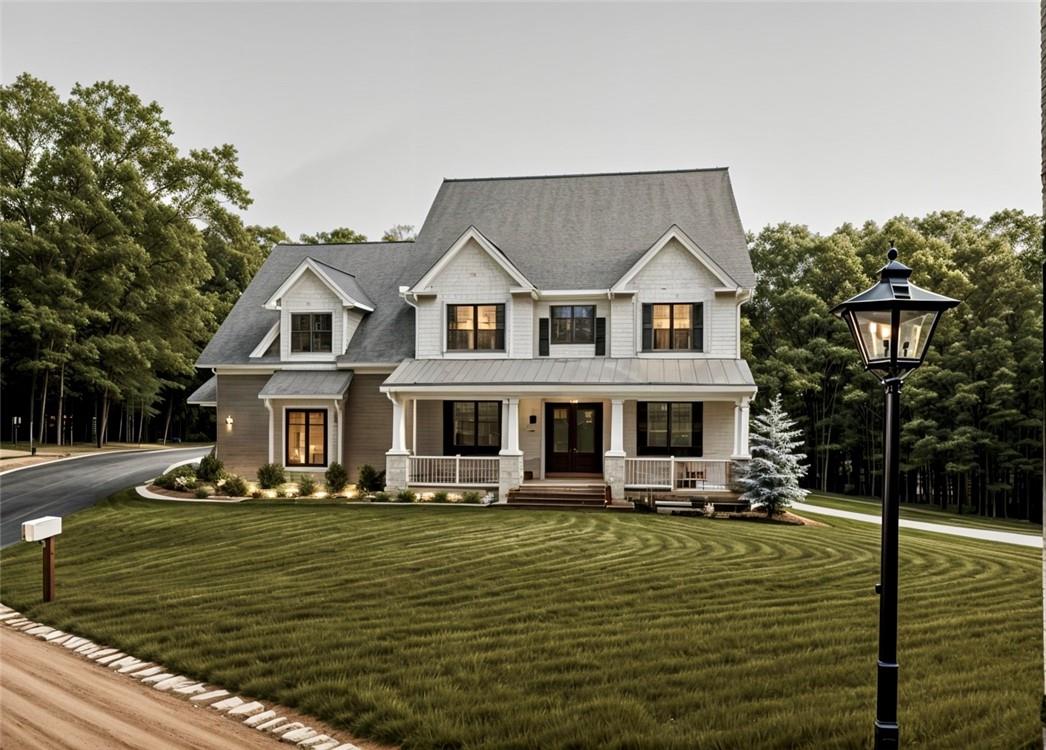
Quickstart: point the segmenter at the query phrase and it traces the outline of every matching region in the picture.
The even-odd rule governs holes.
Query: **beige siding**
[[[520,399],[519,406],[520,433],[519,438],[519,447],[524,453],[524,470],[532,472],[532,476],[536,479],[541,477],[541,452],[543,437],[543,400],[534,398]],[[529,424],[530,415],[537,417],[534,425]]]
[[[418,400],[417,405],[417,445],[415,451],[415,455],[434,456],[443,455],[443,402],[438,400]]]
[[[287,292],[281,301],[281,358],[285,360],[297,360],[314,361],[333,360],[336,355],[343,353],[340,347],[344,339],[343,307],[340,300],[311,270],[307,270]],[[305,354],[292,354],[290,350],[291,342],[290,330],[291,314],[296,312],[328,312],[332,314],[332,344],[333,352],[325,355]]]
[[[217,430],[216,453],[218,458],[223,461],[227,470],[254,479],[257,468],[268,461],[268,434],[269,414],[258,394],[271,375],[217,375]],[[225,422],[230,415],[233,419],[233,425],[229,428]]]
[[[632,312],[633,332],[641,326],[642,303],[681,302],[704,303],[704,326],[705,332],[704,353],[692,356],[737,357],[736,332],[738,309],[735,299],[728,295],[715,296],[713,289],[724,285],[704,265],[690,254],[678,241],[673,239],[638,273],[628,286],[637,292],[637,303]],[[641,347],[641,340],[633,343],[637,350]]]
[[[392,404],[385,394],[380,392],[379,387],[388,375],[382,374],[356,374],[353,379],[348,391],[344,413],[344,425],[343,462],[353,483],[360,465],[369,464],[379,470],[383,470],[385,465],[385,453],[390,449],[392,442]]]

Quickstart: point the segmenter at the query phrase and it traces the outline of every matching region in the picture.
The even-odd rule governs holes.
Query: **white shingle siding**
[[[715,295],[713,289],[725,286],[705,265],[695,258],[674,238],[640,270],[628,286],[636,291],[636,301],[631,318],[636,352],[641,350],[642,303],[688,302],[704,304],[704,353],[692,353],[691,356],[737,357],[736,337],[738,309],[735,298],[729,295]],[[665,355],[661,351],[656,356]]]
[[[511,311],[506,312],[507,324],[511,329],[505,334],[511,341],[510,356],[514,358],[533,358],[536,354],[536,345],[537,335],[533,299],[527,294],[514,294],[512,300]]]
[[[445,343],[445,309],[447,304],[506,304],[506,326],[513,317],[512,302],[509,289],[515,285],[513,279],[472,239],[461,249],[422,292],[436,292],[436,297],[421,296],[419,301],[417,313],[418,349],[415,358],[430,358],[443,356]],[[506,347],[509,347],[509,331],[506,331]]]
[[[632,295],[626,296],[616,296],[610,303],[610,316],[608,321],[609,355],[615,357],[629,357],[634,356],[637,350],[635,328],[635,314],[634,310],[635,302]]]
[[[340,299],[311,271],[306,271],[283,297],[281,303],[280,355],[282,360],[297,361],[331,361],[345,350],[340,348],[344,338],[344,325],[343,306]],[[320,313],[327,312],[332,314],[332,352],[324,354],[310,353],[292,353],[290,349],[291,345],[291,313]]]

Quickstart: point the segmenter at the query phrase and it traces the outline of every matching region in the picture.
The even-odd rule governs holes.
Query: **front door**
[[[547,403],[545,412],[546,474],[602,474],[602,403]]]

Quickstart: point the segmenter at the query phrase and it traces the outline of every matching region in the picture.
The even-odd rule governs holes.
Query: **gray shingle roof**
[[[444,180],[415,243],[369,243],[338,245],[277,245],[196,362],[199,367],[254,363],[279,363],[278,355],[252,359],[248,355],[277,320],[280,313],[261,306],[307,256],[341,273],[338,283],[373,302],[374,312],[365,314],[340,362],[398,362],[414,355],[414,310],[398,297],[398,287],[413,285],[470,226],[475,226],[509,258],[539,289],[587,288],[608,289],[675,223],[742,286],[754,287],[755,279],[726,168],[687,171],[457,180]]]
[[[279,311],[264,310],[262,306],[294,270],[308,257],[353,276],[361,291],[371,300],[376,300],[373,313],[366,313],[350,344],[349,351],[339,360],[359,362],[397,362],[414,354],[414,311],[398,297],[398,289],[409,258],[412,242],[316,245],[277,245],[197,360],[197,367],[255,363],[279,363],[278,355],[251,359],[250,354],[279,317]]]
[[[339,289],[350,298],[369,307],[374,308],[375,304],[367,295],[360,285],[354,274],[348,273],[321,261],[314,259],[327,273],[330,278]]]
[[[259,392],[259,398],[273,398],[293,396],[308,396],[338,398],[342,396],[350,385],[353,374],[352,370],[324,371],[283,370],[274,373]]]
[[[187,399],[187,404],[204,405],[212,405],[216,404],[217,392],[217,376],[212,376],[190,395]]]
[[[505,385],[613,385],[750,386],[754,388],[754,379],[746,361],[736,359],[664,359],[642,358],[596,358],[483,359],[442,359],[406,360],[383,383],[387,386]]]
[[[413,284],[421,277],[471,224],[494,244],[540,289],[585,288],[608,289],[675,223],[741,285],[754,288],[755,278],[726,168],[664,172],[459,180],[445,180],[417,237]]]

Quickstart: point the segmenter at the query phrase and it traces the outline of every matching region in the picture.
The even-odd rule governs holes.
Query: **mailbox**
[[[45,516],[22,523],[22,540],[26,542],[42,541],[60,534],[62,530],[62,518],[55,516]]]

